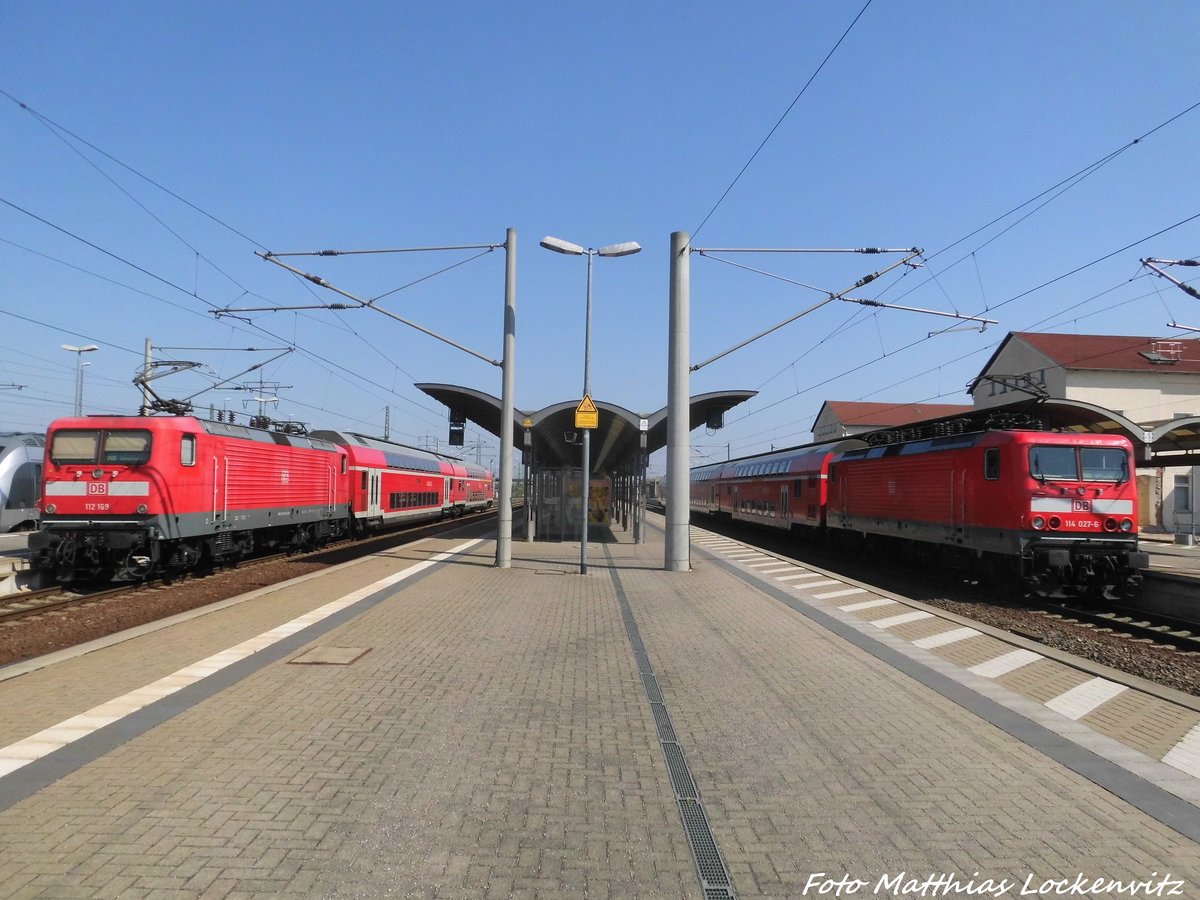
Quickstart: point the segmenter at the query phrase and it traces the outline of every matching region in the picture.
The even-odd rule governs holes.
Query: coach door
[[[368,469],[361,472],[360,505],[367,517],[375,518],[382,516],[382,511],[380,499],[381,495],[381,471]]]
[[[780,516],[786,528],[790,525],[791,514],[789,500],[789,491],[786,485],[781,488]]]

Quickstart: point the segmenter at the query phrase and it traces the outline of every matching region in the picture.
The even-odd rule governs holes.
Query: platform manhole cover
[[[313,665],[350,665],[369,652],[371,648],[356,648],[316,647],[290,660],[288,664]]]

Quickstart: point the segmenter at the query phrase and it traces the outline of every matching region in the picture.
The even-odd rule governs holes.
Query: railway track
[[[210,576],[233,570],[249,573],[270,563],[282,560],[308,560],[330,554],[366,555],[379,549],[397,546],[473,523],[486,521],[497,514],[492,510],[359,539],[335,542],[320,548],[301,552],[271,554],[242,560],[238,564],[203,573],[191,572],[174,576],[170,580],[156,579],[116,586],[103,586],[92,590],[85,587],[66,587],[59,585],[0,598],[0,623],[13,622],[47,613],[137,594],[153,588],[194,583]]]
[[[1093,610],[1070,605],[1046,604],[1043,614],[1127,635],[1134,639],[1148,641],[1179,652],[1200,655],[1200,625],[1186,621],[1160,616],[1147,615],[1143,610],[1123,608],[1108,610]]]

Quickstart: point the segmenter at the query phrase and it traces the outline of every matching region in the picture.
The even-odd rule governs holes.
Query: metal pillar
[[[690,238],[687,232],[674,232],[671,236],[670,278],[667,465],[666,532],[664,568],[668,571],[690,571],[689,510],[688,505],[690,440],[689,381],[690,325]]]
[[[590,443],[591,428],[582,428],[582,466],[581,479],[582,501],[582,513],[580,521],[580,574],[586,575],[588,571],[588,536],[590,505],[590,478],[591,474]],[[588,397],[590,393],[590,344],[592,297],[592,275],[594,252],[588,251],[587,256],[587,276],[583,396]]]
[[[498,507],[498,522],[495,566],[499,568],[511,568],[512,508],[512,461],[515,394],[516,268],[516,230],[510,227],[506,233],[506,263],[502,381],[502,398],[499,466],[500,476]]]

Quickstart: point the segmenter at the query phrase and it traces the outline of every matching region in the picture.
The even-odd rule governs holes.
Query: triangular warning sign
[[[589,395],[586,394],[576,409],[576,413],[594,414],[598,412],[594,403],[591,399]]]

